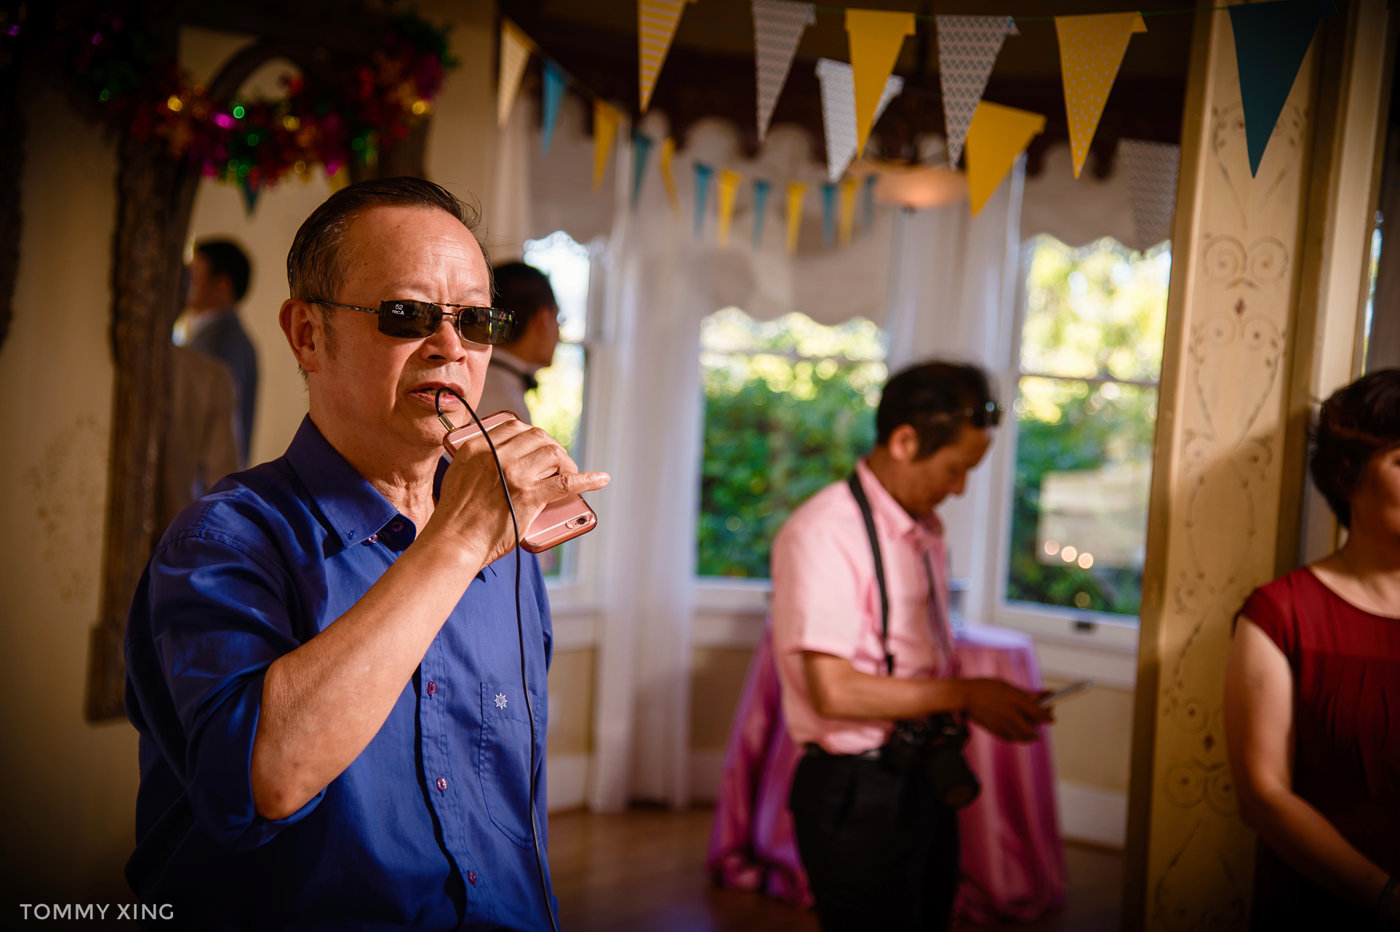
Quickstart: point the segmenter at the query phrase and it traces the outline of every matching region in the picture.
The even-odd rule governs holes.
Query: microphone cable
[[[528,684],[521,604],[521,551],[518,521],[504,473],[495,446],[477,413],[467,401],[453,389],[444,386],[437,389],[435,396],[435,406],[439,419],[450,431],[453,427],[441,410],[441,397],[444,392],[450,393],[461,402],[487,443],[496,467],[510,516],[515,541],[514,556],[514,599],[517,628],[521,683],[526,705],[529,730],[530,759],[527,779],[528,789],[528,813],[538,879],[545,909],[553,932],[560,932],[552,904],[540,845],[535,802],[536,769],[537,761],[533,705]]]

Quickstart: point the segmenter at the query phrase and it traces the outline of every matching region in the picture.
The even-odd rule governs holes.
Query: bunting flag
[[[838,180],[857,153],[857,145],[853,71],[851,65],[830,59],[819,59],[816,66],[822,101],[824,130],[828,161],[828,176],[831,181]],[[886,80],[884,92],[875,110],[872,124],[878,120],[885,107],[903,89],[903,79],[896,75],[892,75]]]
[[[593,186],[596,191],[601,187],[606,168],[616,137],[621,115],[617,109],[598,98],[594,103],[594,163]]]
[[[327,164],[325,168],[327,184],[331,193],[335,193],[350,185],[350,173],[344,164]]]
[[[651,138],[643,134],[634,132],[632,137],[633,151],[632,165],[633,169],[633,175],[631,193],[631,203],[634,209],[637,205],[646,165],[653,143]]]
[[[261,191],[260,185],[251,184],[245,179],[240,179],[238,184],[244,203],[246,216],[250,217],[254,214],[255,207]]]
[[[667,55],[685,4],[694,0],[638,0],[639,65],[640,112],[645,113],[648,108],[657,77]]]
[[[1170,237],[1176,197],[1180,150],[1178,145],[1137,140],[1120,140],[1116,157],[1125,174],[1136,237],[1135,249],[1143,251]]]
[[[1005,37],[1014,31],[1014,21],[1008,16],[936,16],[936,27],[939,61],[939,74],[943,99],[948,157],[948,165],[955,168],[961,157],[968,126],[985,90],[988,79]]]
[[[674,213],[678,214],[680,210],[680,204],[673,172],[673,164],[676,148],[675,142],[673,138],[668,137],[663,140],[659,160],[659,168],[670,205]]]
[[[841,182],[840,197],[839,243],[843,246],[849,244],[853,232],[855,208],[855,198],[860,182],[858,178],[848,177]]]
[[[882,100],[888,79],[892,73],[905,37],[913,35],[915,30],[914,13],[908,13],[847,9],[846,19],[854,86],[856,133],[856,154],[862,151],[875,121],[887,102]]]
[[[497,114],[499,128],[505,126],[512,110],[533,45],[527,36],[510,20],[502,19],[500,38],[500,57],[498,77]]]
[[[767,197],[770,189],[770,182],[760,179],[754,181],[754,210],[753,233],[753,246],[757,251],[761,246]]]
[[[1128,12],[1091,15],[1054,17],[1059,43],[1074,175],[1079,177],[1108,96],[1120,68],[1131,34],[1145,32],[1146,27],[1140,12]]]
[[[1044,130],[1046,120],[1043,115],[991,103],[983,99],[975,112],[966,137],[967,173],[972,215],[976,216],[1012,168],[1016,160],[1034,137]]]
[[[787,212],[786,249],[788,256],[796,253],[799,239],[805,193],[808,186],[802,182],[794,181],[787,184]]]
[[[565,74],[552,60],[546,59],[543,66],[542,148],[543,154],[548,155],[554,130],[567,81]]]
[[[822,185],[822,199],[823,217],[822,221],[823,235],[823,245],[828,248],[833,247],[835,240],[835,209],[836,183],[828,182]]]
[[[765,139],[777,99],[787,79],[802,33],[815,19],[812,4],[793,2],[789,0],[753,0],[757,78],[757,130],[760,143]]]
[[[699,239],[703,234],[705,211],[709,185],[713,174],[713,168],[698,162],[694,164],[695,182],[695,192],[694,235]]]
[[[1336,14],[1330,0],[1285,0],[1276,2],[1228,8],[1235,40],[1246,140],[1252,175],[1256,174],[1264,152],[1321,19]]]
[[[742,180],[742,176],[734,171],[727,169],[720,171],[718,185],[718,222],[717,241],[719,246],[723,248],[728,246],[730,228],[737,189]]]

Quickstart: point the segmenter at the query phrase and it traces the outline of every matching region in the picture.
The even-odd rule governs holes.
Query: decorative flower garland
[[[447,32],[409,13],[398,16],[380,48],[365,59],[356,59],[334,70],[333,85],[311,88],[300,76],[285,78],[286,96],[280,99],[214,98],[172,62],[154,62],[149,37],[122,14],[109,8],[83,20],[57,24],[55,38],[65,47],[75,75],[92,90],[93,98],[118,129],[138,140],[161,144],[172,157],[196,164],[203,175],[238,184],[251,199],[292,172],[306,178],[318,164],[331,176],[352,159],[362,164],[374,161],[379,150],[403,139],[429,112],[447,71],[457,64],[448,51]]]

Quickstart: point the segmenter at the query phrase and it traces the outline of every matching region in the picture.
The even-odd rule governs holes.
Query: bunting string
[[[1006,38],[1020,35],[1017,24],[1053,22],[1058,40],[1073,171],[1078,179],[1133,35],[1148,31],[1151,17],[1228,12],[1232,20],[1251,173],[1257,172],[1275,124],[1322,18],[1336,14],[1331,0],[1272,0],[1249,4],[1059,16],[943,15],[828,7],[791,0],[748,0],[753,10],[756,83],[755,127],[763,142],[803,34],[818,14],[842,17],[849,38],[850,62],[822,59],[816,61],[828,162],[826,183],[821,186],[822,240],[827,247],[850,242],[859,212],[866,228],[873,222],[876,176],[889,171],[879,166],[861,182],[847,173],[888,104],[905,90],[902,77],[892,73],[905,39],[915,34],[918,24],[932,23],[936,33],[948,169],[938,169],[957,179],[956,165],[965,169],[965,186],[934,178],[924,189],[966,198],[973,216],[981,210],[1046,123],[1045,116],[989,101],[982,96]],[[504,124],[513,106],[526,60],[533,54],[544,57],[541,145],[547,156],[563,93],[570,89],[594,100],[594,188],[601,188],[616,135],[627,113],[574,81],[514,23],[502,20],[497,117]],[[772,179],[748,179],[734,170],[693,161],[695,237],[705,234],[710,186],[717,185],[716,241],[727,247],[737,194],[746,181],[753,181],[753,249],[762,246],[764,213]],[[645,114],[687,0],[638,0],[640,111]],[[631,204],[637,204],[652,145],[659,145],[657,164],[673,213],[680,214],[673,138],[655,140],[632,130]],[[1142,203],[1131,204],[1142,237],[1167,227],[1161,192],[1140,181],[1131,187]],[[787,250],[796,252],[807,184],[786,182]],[[1175,166],[1179,148],[1144,142],[1131,152],[1135,163]],[[924,201],[921,195],[916,206],[935,206],[948,200]],[[855,199],[863,189],[860,212]]]

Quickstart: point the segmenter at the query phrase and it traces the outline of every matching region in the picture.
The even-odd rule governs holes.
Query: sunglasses
[[[989,401],[980,408],[965,408],[963,413],[973,427],[980,429],[999,426],[1004,409],[1000,404],[994,401]]]
[[[307,299],[312,303],[378,315],[378,329],[380,333],[397,338],[425,338],[436,332],[444,318],[449,318],[463,340],[479,344],[498,345],[507,343],[516,335],[517,319],[513,311],[497,308],[448,304],[440,305],[429,302],[408,300],[390,300],[382,302],[377,309],[317,299]],[[443,308],[456,308],[454,312]]]

